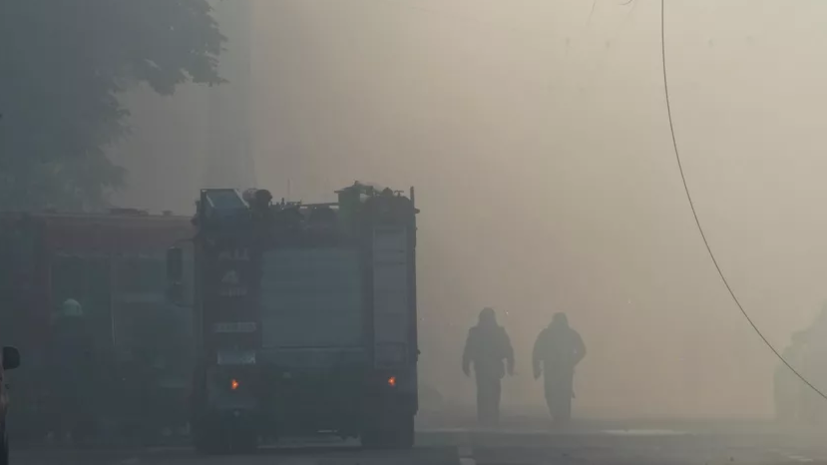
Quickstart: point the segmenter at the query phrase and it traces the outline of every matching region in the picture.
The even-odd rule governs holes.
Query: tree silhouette
[[[169,95],[182,83],[191,82],[213,85],[222,82],[217,72],[218,59],[224,41],[207,0],[77,0],[65,1],[43,0],[1,0],[0,5],[0,111],[4,115],[0,122],[0,209],[25,209],[49,207],[68,209],[93,208],[105,205],[107,192],[123,184],[124,171],[106,158],[105,149],[129,132],[123,120],[129,113],[118,100],[119,94],[141,83],[146,83],[159,93]]]

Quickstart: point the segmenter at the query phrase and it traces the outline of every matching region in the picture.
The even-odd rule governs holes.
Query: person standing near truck
[[[470,376],[471,365],[473,364],[477,390],[477,414],[479,423],[488,426],[496,425],[499,421],[500,414],[499,409],[501,397],[501,381],[507,371],[508,375],[513,375],[514,369],[514,354],[510,339],[505,329],[497,324],[495,312],[490,308],[486,308],[481,311],[477,325],[470,329],[464,349],[462,364],[463,371],[466,376]]]
[[[89,439],[95,425],[96,404],[93,399],[96,392],[93,388],[97,377],[95,349],[92,334],[80,303],[73,299],[68,299],[63,302],[60,310],[53,321],[52,330],[47,349],[47,373],[51,420],[59,439],[78,443]]]
[[[579,333],[570,327],[566,313],[556,313],[550,325],[540,333],[534,345],[532,362],[535,381],[544,373],[545,396],[549,411],[554,421],[565,422],[570,421],[572,401],[574,396],[573,385],[573,379],[576,365],[586,356],[586,348]]]

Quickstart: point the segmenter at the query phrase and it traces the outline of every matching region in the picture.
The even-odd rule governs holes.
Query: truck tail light
[[[232,379],[230,383],[230,387],[232,391],[237,390],[240,384],[239,383],[236,379]]]
[[[387,385],[390,387],[396,387],[397,381],[396,377],[394,376],[390,376],[387,380]]]

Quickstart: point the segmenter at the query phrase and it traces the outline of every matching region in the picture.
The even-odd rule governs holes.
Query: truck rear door
[[[396,369],[410,363],[416,354],[412,353],[415,348],[411,340],[414,333],[411,328],[413,311],[411,282],[412,282],[408,232],[407,226],[401,226],[378,226],[374,228],[372,251],[373,297],[374,364],[377,369]]]

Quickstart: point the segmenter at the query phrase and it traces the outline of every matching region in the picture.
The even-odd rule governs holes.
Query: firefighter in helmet
[[[80,303],[71,298],[64,301],[52,322],[51,335],[49,339],[46,353],[48,388],[50,400],[51,423],[58,438],[64,440],[77,442],[86,439],[94,423],[93,405],[95,370],[95,353],[92,335]]]
[[[470,376],[471,365],[473,364],[477,390],[477,408],[478,420],[481,424],[491,426],[496,425],[499,421],[499,409],[501,397],[501,381],[505,374],[513,375],[514,369],[514,354],[510,339],[505,329],[497,324],[495,312],[490,308],[485,308],[480,312],[478,324],[470,329],[464,349],[462,364],[463,371],[466,376]]]
[[[567,315],[563,313],[556,313],[553,317],[551,324],[539,334],[534,346],[532,361],[534,378],[537,379],[544,374],[545,395],[549,411],[554,421],[567,422],[571,417],[571,408],[574,395],[573,386],[573,381],[576,365],[586,356],[586,348],[579,333],[569,326]]]

